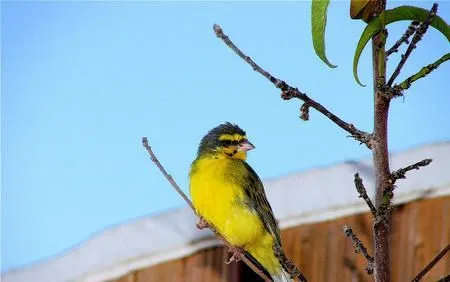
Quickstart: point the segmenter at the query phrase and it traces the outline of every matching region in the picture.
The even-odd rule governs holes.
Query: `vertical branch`
[[[384,29],[372,38],[373,81],[374,85],[374,129],[372,143],[372,149],[375,174],[376,197],[375,202],[376,207],[379,213],[385,197],[385,191],[390,190],[391,185],[391,180],[388,155],[387,129],[388,123],[388,116],[390,101],[385,94],[386,90],[386,64],[385,41],[387,34]],[[374,273],[375,282],[383,282],[390,281],[390,257],[389,234],[390,216],[388,212],[381,222],[377,220],[374,226],[374,260],[375,264]],[[374,12],[376,16],[386,9],[386,0],[378,0]]]

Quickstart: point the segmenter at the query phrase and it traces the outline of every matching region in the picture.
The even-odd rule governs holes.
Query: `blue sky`
[[[327,51],[330,61],[338,65],[338,69],[328,69],[313,52],[310,31],[310,4],[305,2],[293,3],[247,3],[49,2],[2,2],[1,49],[2,186],[1,213],[2,272],[45,258],[65,250],[107,227],[139,217],[167,210],[184,204],[150,161],[140,142],[146,135],[161,161],[187,192],[187,173],[201,137],[211,128],[224,121],[235,122],[245,129],[255,148],[248,160],[263,179],[370,155],[369,151],[352,140],[325,118],[312,111],[309,123],[299,120],[299,101],[281,101],[278,90],[244,63],[213,35],[212,25],[217,22],[244,51],[266,69],[304,91],[346,120],[367,131],[372,127],[372,108],[370,48],[363,53],[360,66],[360,79],[369,85],[363,89],[354,82],[351,69],[352,57],[363,23],[348,19],[348,3],[332,0],[328,18]],[[390,118],[390,150],[397,151],[428,143],[450,140],[448,80],[450,64],[444,64],[427,79],[414,83],[404,100],[398,99],[392,103]],[[449,42],[435,30],[430,29],[407,63],[399,78],[403,78],[449,51]],[[408,23],[393,24],[388,46],[401,35]],[[450,20],[450,2],[440,2],[439,13],[445,19]],[[415,2],[414,5],[430,8],[433,2]],[[390,72],[396,65],[398,55],[390,60]],[[391,7],[406,3],[391,2]]]

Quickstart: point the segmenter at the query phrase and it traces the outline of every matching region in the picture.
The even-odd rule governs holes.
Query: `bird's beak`
[[[255,147],[251,142],[247,141],[244,142],[239,145],[239,151],[241,151],[246,152],[255,148]]]

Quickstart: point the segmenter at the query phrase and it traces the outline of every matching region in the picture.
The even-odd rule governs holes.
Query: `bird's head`
[[[202,139],[199,146],[198,153],[199,156],[207,154],[216,156],[214,157],[232,158],[244,160],[246,159],[247,151],[251,150],[256,147],[247,140],[246,133],[239,126],[227,122],[216,127],[210,130]]]

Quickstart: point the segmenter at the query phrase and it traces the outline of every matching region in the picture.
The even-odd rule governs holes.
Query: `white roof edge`
[[[315,223],[339,218],[352,215],[368,212],[369,208],[362,198],[360,202],[347,206],[331,207],[327,209],[309,214],[288,218],[279,221],[280,228],[285,229],[304,224]],[[394,197],[393,204],[398,205],[422,199],[428,199],[450,195],[450,184],[443,187],[433,188],[422,191],[415,191],[405,194],[403,194],[398,197]]]

